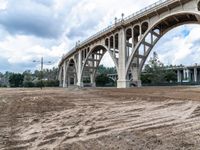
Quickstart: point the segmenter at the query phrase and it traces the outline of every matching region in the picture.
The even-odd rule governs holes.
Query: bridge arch
[[[113,58],[108,47],[103,45],[95,45],[97,46],[93,47],[87,55],[85,60],[84,60],[81,72],[81,78],[82,82],[83,82],[85,78],[89,78],[90,79],[90,83],[94,85],[92,86],[95,86],[95,83],[96,73],[102,59],[106,52],[108,52],[112,59],[113,61]],[[113,36],[107,39],[106,39],[105,43],[107,43],[107,40],[109,45],[111,44],[109,42],[112,40],[108,40],[110,39],[112,39],[113,43],[114,42],[113,37]],[[115,66],[117,70],[118,73],[118,68],[116,62],[114,61]]]
[[[74,58],[70,58],[67,64],[66,69],[66,81],[68,86],[72,85],[76,85],[77,81],[77,66],[76,62]]]
[[[200,1],[198,1],[198,5],[197,6],[199,12],[200,10]]]
[[[134,50],[129,59],[127,63],[126,70],[126,72],[127,76],[130,69],[131,71],[131,64],[133,60],[137,57],[139,57],[138,66],[138,76],[140,77],[142,69],[151,51],[159,40],[162,37],[168,32],[176,27],[186,24],[200,24],[200,19],[199,21],[200,15],[200,13],[199,12],[189,11],[182,11],[180,12],[176,12],[166,16],[162,18],[148,28],[141,38],[139,40],[135,46]],[[144,54],[139,54],[141,48],[144,48]],[[137,36],[134,35],[134,38],[138,39]],[[138,30],[138,26],[136,29]],[[199,7],[199,2],[198,5]],[[169,21],[172,20],[174,21]]]

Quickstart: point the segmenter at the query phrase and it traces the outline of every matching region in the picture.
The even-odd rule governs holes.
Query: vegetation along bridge
[[[67,54],[63,57],[59,64],[59,77],[60,85],[64,87],[74,84],[80,86],[84,86],[83,82],[86,78],[89,79],[91,85],[95,86],[95,78],[97,69],[104,54],[108,52],[114,63],[117,71],[118,76],[117,85],[118,88],[126,88],[130,86],[130,80],[129,71],[132,75],[132,80],[139,86],[141,85],[140,76],[143,66],[149,54],[154,46],[161,37],[166,33],[172,29],[178,26],[185,24],[195,24],[200,23],[200,0],[162,0],[148,7],[127,17],[120,20],[116,20],[115,24],[97,33],[83,42],[79,43]]]

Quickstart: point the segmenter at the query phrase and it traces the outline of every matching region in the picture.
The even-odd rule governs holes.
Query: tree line
[[[37,70],[32,73],[30,70],[27,70],[22,73],[11,73],[13,72],[0,73],[0,87],[54,87],[59,86],[58,75],[58,68],[54,68],[52,69],[46,69],[42,71],[43,72]],[[166,85],[174,83],[177,83],[177,76],[175,71],[169,68],[173,68],[175,66],[166,66],[160,61],[156,52],[154,52],[153,55],[145,66],[141,74],[141,80],[143,85]],[[115,67],[106,67],[102,65],[100,65],[97,70],[96,85],[99,86],[116,86],[116,81],[114,81],[108,77],[108,74],[117,74],[117,71]]]
[[[51,69],[44,69],[42,72],[38,70],[36,70],[33,72],[32,72],[29,70],[27,70],[22,73],[5,72],[4,74],[2,73],[0,73],[0,87],[54,87],[59,86],[59,82],[57,77],[58,75],[58,68],[53,68]]]

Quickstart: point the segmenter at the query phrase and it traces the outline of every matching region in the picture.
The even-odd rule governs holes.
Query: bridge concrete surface
[[[59,64],[59,76],[60,86],[65,87],[72,85],[84,86],[84,81],[89,81],[91,86],[95,86],[95,78],[98,67],[102,58],[107,51],[114,62],[116,68],[118,77],[117,84],[117,88],[128,88],[131,81],[137,84],[138,87],[141,86],[140,76],[143,67],[151,51],[160,38],[164,35],[169,31],[178,26],[186,24],[200,24],[200,0],[161,0],[125,18],[118,20],[112,25],[90,37],[82,42],[78,42],[72,50],[64,56],[62,58]],[[130,77],[129,72],[132,72]]]

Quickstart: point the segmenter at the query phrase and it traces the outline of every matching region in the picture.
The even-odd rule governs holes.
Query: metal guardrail
[[[130,19],[132,19],[133,20],[138,18],[144,15],[150,11],[163,6],[169,3],[177,1],[178,0],[159,0],[159,1],[148,6],[136,12],[131,15],[128,16],[123,19],[124,22]],[[115,25],[120,23],[123,20],[119,19],[118,19],[115,24],[113,24],[102,30],[91,36],[82,42],[77,44],[76,46],[80,47],[96,37],[101,36],[107,32],[111,29],[115,27]],[[63,57],[60,63],[67,57],[72,54],[76,51],[76,47],[75,47],[64,56]]]

